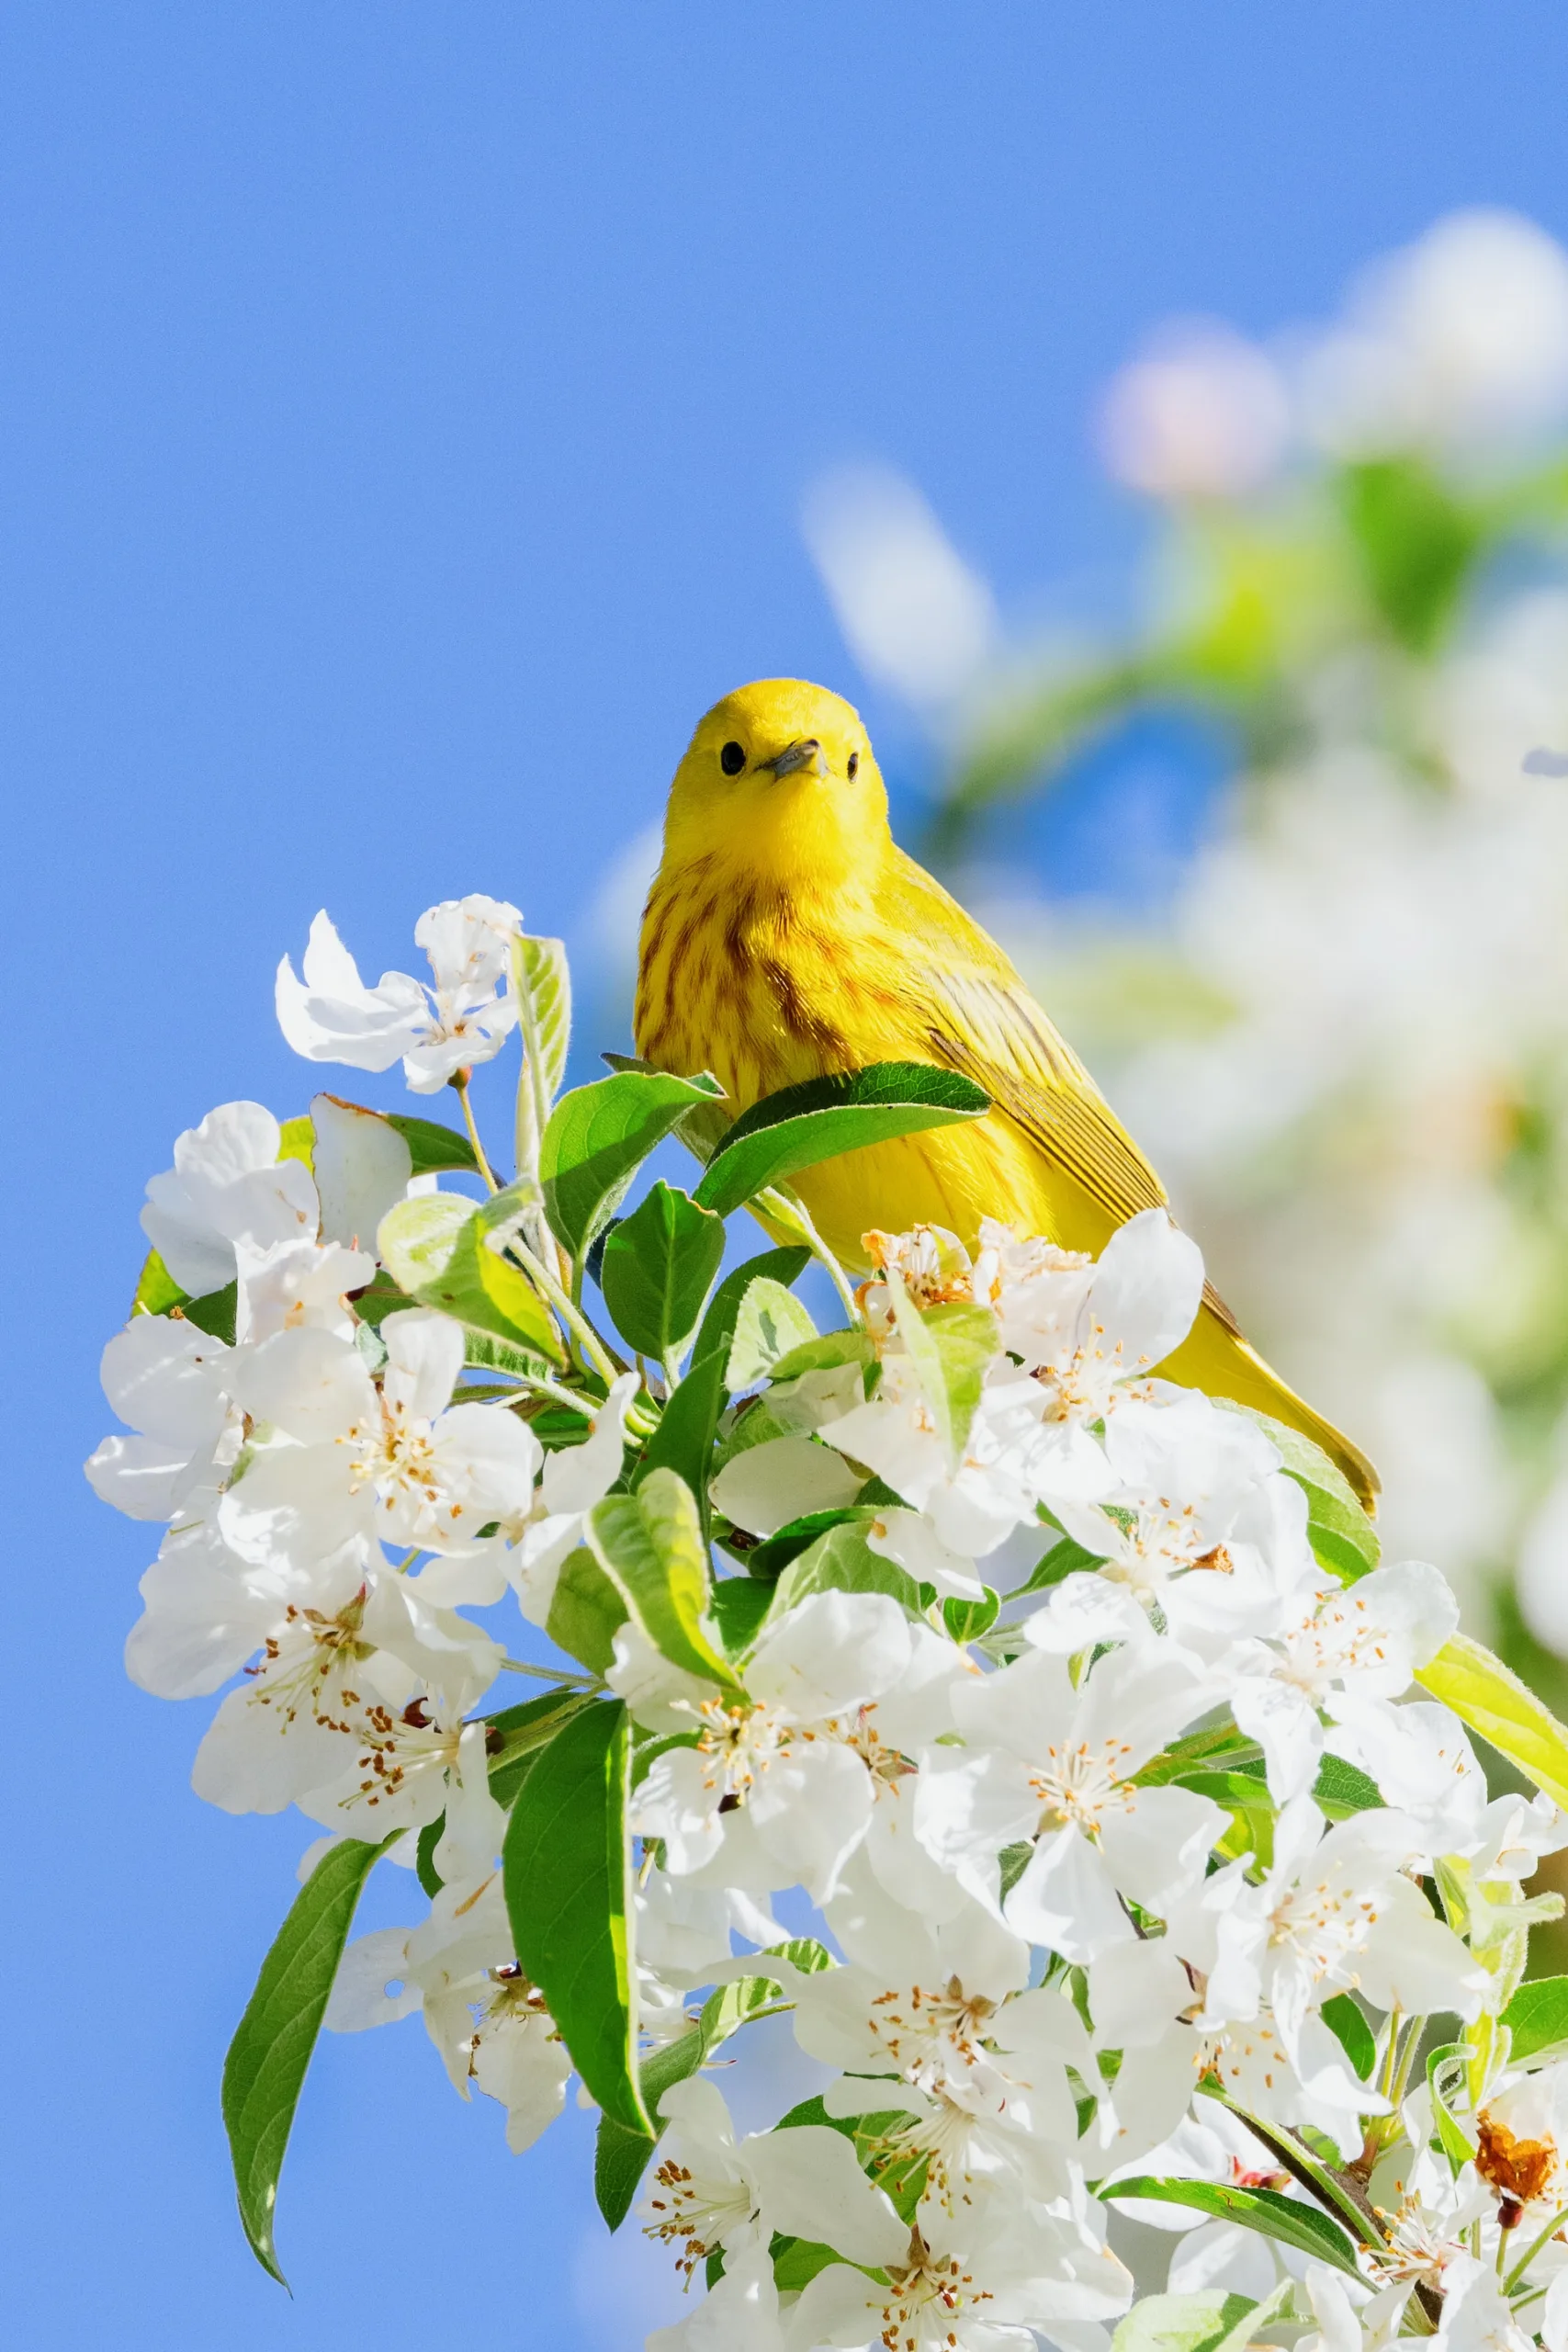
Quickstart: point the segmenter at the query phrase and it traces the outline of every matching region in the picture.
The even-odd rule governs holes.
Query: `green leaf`
[[[1501,2022],[1509,2029],[1511,2037],[1510,2058],[1521,2063],[1568,2041],[1568,1974],[1528,1982],[1519,1987],[1503,2011]]]
[[[1211,2291],[1188,2294],[1156,2294],[1141,2299],[1118,2324],[1111,2338],[1112,2352],[1220,2352],[1226,2340],[1243,2322],[1249,2323],[1258,2305],[1249,2296]]]
[[[540,1143],[553,1101],[564,1081],[570,1040],[571,1003],[570,967],[563,942],[513,933],[511,942],[511,982],[517,1006],[524,1059],[517,1097],[516,1157],[519,1170],[534,1170],[537,1166]]]
[[[388,1314],[413,1308],[418,1303],[391,1282],[379,1268],[370,1285],[355,1296],[353,1302],[355,1314],[360,1321],[378,1330]]]
[[[689,1194],[660,1180],[628,1217],[615,1226],[604,1249],[599,1283],[616,1327],[634,1351],[667,1364],[680,1354],[694,1330],[725,1252],[724,1221],[696,1204]]]
[[[590,2095],[611,2118],[632,2131],[649,2128],[637,2085],[637,2035],[630,1844],[625,1822],[630,1750],[626,1709],[618,1702],[590,1704],[570,1719],[538,1756],[513,1805],[503,1849],[503,1886],[515,1949],[523,1970],[542,1993],[561,2038]]]
[[[624,1071],[570,1091],[554,1108],[540,1145],[540,1172],[548,1220],[559,1241],[580,1259],[616,1209],[637,1168],[693,1105],[722,1099],[722,1091],[709,1076],[685,1080],[663,1073]]]
[[[1427,2060],[1427,2079],[1437,2137],[1455,2173],[1476,2154],[1476,2139],[1455,2110],[1455,2101],[1466,2086],[1470,2052],[1463,2042],[1449,2042],[1428,2052]]]
[[[562,1563],[547,1614],[547,1630],[550,1639],[594,1674],[605,1674],[614,1661],[614,1637],[619,1627],[626,1622],[627,1611],[620,1591],[587,1547],[580,1544]]]
[[[228,1345],[232,1345],[235,1340],[238,1295],[236,1281],[213,1293],[185,1300],[181,1311],[186,1320]]]
[[[445,1884],[434,1865],[434,1851],[445,1831],[446,1815],[445,1811],[420,1829],[416,1845],[416,1873],[423,1890],[433,1901]]]
[[[806,1514],[747,1549],[742,1557],[749,1576],[763,1584],[775,1580],[788,1565],[828,1531],[840,1526],[871,1524],[877,1515],[876,1510],[856,1505]]]
[[[922,1309],[914,1304],[897,1272],[889,1267],[885,1273],[898,1329],[953,1464],[962,1459],[988,1366],[998,1352],[998,1336],[996,1318],[987,1308],[953,1302]]]
[[[468,1367],[498,1371],[525,1380],[550,1368],[537,1352],[470,1325],[465,1328],[464,1363]],[[585,1397],[582,1409],[585,1422],[593,1411],[592,1400]],[[414,1303],[404,1299],[403,1306]],[[463,1400],[459,1390],[457,1401]]]
[[[797,1278],[810,1260],[807,1250],[792,1248],[763,1252],[731,1272],[717,1287],[705,1315],[684,1376],[674,1391],[645,1451],[639,1479],[661,1465],[673,1469],[695,1493],[706,1525],[709,1467],[720,1417],[728,1400],[726,1374],[739,1314],[747,1290],[759,1277],[786,1284]]]
[[[530,1052],[537,1056],[547,1098],[553,1100],[564,1082],[569,1056],[571,1026],[571,997],[570,971],[564,942],[557,939],[517,934],[514,942],[513,973],[520,963],[526,985],[519,994],[519,1013]]]
[[[1465,581],[1484,536],[1479,520],[1460,504],[1431,468],[1419,458],[1404,455],[1348,465],[1339,481],[1340,504],[1374,605],[1398,640],[1416,653],[1431,652],[1453,615]]]
[[[920,1615],[919,1590],[913,1578],[897,1563],[873,1551],[866,1541],[864,1524],[855,1520],[831,1527],[787,1565],[776,1582],[771,1615],[776,1620],[811,1594],[830,1589],[887,1593],[913,1615]]]
[[[1416,1679],[1473,1731],[1517,1766],[1558,1805],[1568,1807],[1568,1732],[1525,1684],[1484,1647],[1463,1634],[1455,1634],[1427,1665],[1417,1671]]]
[[[1188,2207],[1214,2218],[1235,2222],[1317,2259],[1325,2260],[1352,2276],[1359,2276],[1351,2239],[1324,2212],[1276,2191],[1190,2179],[1136,2177],[1106,2185],[1100,2193],[1110,2200],[1149,2199]]]
[[[811,1371],[835,1368],[848,1362],[869,1365],[877,1362],[874,1344],[866,1331],[858,1328],[845,1328],[815,1337],[791,1348],[770,1367],[770,1377],[776,1386]]]
[[[843,2261],[844,2257],[826,2244],[776,2234],[771,2244],[775,2287],[780,2294],[797,2293],[823,2269]]]
[[[1308,1535],[1315,1558],[1347,1582],[1354,1582],[1378,1566],[1382,1548],[1375,1528],[1343,1473],[1320,1448],[1300,1432],[1263,1412],[1216,1397],[1213,1402],[1253,1421],[1264,1430],[1281,1454],[1281,1471],[1303,1489],[1308,1502]]]
[[[650,2053],[642,2063],[639,2078],[643,2103],[653,2128],[649,2132],[634,2132],[604,2116],[601,2120],[595,2153],[595,2197],[604,2219],[613,2232],[624,2221],[663,2126],[659,2106],[666,2090],[696,2072],[713,2051],[761,2009],[775,2005],[778,1996],[774,1980],[751,1975],[716,1989],[706,2000],[694,2029]],[[785,1947],[789,1953],[820,1952],[820,1962],[801,1957],[796,1964],[806,1969],[832,1963],[819,1944]]]
[[[280,1123],[280,1137],[277,1159],[279,1163],[292,1159],[313,1170],[314,1129],[312,1121],[309,1114],[301,1114]]]
[[[1048,1589],[1061,1582],[1070,1574],[1100,1567],[1105,1555],[1094,1554],[1072,1539],[1064,1536],[1045,1554],[1025,1582],[1015,1589],[1010,1597],[1015,1599],[1029,1593]]]
[[[158,1251],[154,1250],[149,1252],[143,1262],[132,1303],[131,1313],[166,1315],[172,1307],[183,1306],[189,1295],[174,1279]]]
[[[413,1177],[448,1171],[479,1172],[473,1147],[465,1134],[445,1125],[417,1117],[395,1114],[379,1114],[402,1137],[410,1151]]]
[[[594,1702],[591,1694],[578,1690],[551,1690],[536,1698],[486,1716],[490,1792],[499,1804],[509,1810],[539,1754],[570,1718]]]
[[[279,2175],[303,2082],[365,1880],[391,1838],[374,1843],[350,1839],[333,1848],[321,1858],[293,1903],[265,1960],[226,2058],[222,2080],[222,2110],[232,2158],[241,2217],[249,2244],[265,2270],[287,2285],[275,2251],[274,2222]]]
[[[1375,2035],[1359,2006],[1348,1994],[1337,1994],[1322,2004],[1320,2015],[1345,2052],[1357,2075],[1363,2081],[1369,2080],[1376,2062],[1377,2047]]]
[[[764,1376],[776,1374],[777,1365],[818,1340],[812,1318],[802,1302],[783,1284],[761,1277],[749,1285],[738,1317],[726,1374],[727,1385],[732,1393],[748,1387]]]
[[[518,1268],[490,1246],[478,1205],[457,1194],[435,1193],[400,1202],[383,1217],[377,1238],[378,1252],[395,1283],[420,1305],[439,1309],[468,1326],[526,1347],[558,1363],[564,1356],[558,1332],[537,1293]]]
[[[1222,1805],[1232,1815],[1233,1828],[1219,1841],[1218,1849],[1226,1860],[1251,1851],[1265,1870],[1272,1865],[1272,1844],[1275,1812],[1264,1779],[1242,1769],[1232,1771],[1193,1770],[1180,1774],[1180,1785]]]
[[[1326,1755],[1321,1759],[1312,1794],[1318,1806],[1330,1819],[1340,1820],[1359,1812],[1381,1807],[1384,1802],[1376,1782],[1362,1770],[1337,1756]]]
[[[709,1565],[697,1504],[690,1489],[672,1470],[655,1468],[631,1494],[607,1495],[589,1512],[584,1530],[593,1555],[654,1647],[672,1665],[739,1695],[741,1688],[729,1665],[704,1630],[711,1592]]]
[[[996,1621],[1000,1606],[999,1595],[987,1586],[978,1600],[949,1595],[942,1603],[942,1619],[950,1638],[962,1646],[977,1640],[991,1629]]]
[[[714,1584],[709,1611],[717,1628],[726,1652],[731,1658],[741,1659],[752,1646],[769,1612],[772,1596],[768,1584],[745,1576],[723,1577]]]
[[[829,1158],[906,1135],[980,1116],[990,1109],[989,1098],[971,1081],[952,1071],[915,1063],[883,1063],[852,1073],[809,1080],[762,1099],[738,1119],[717,1144],[696,1192],[697,1200],[725,1216],[764,1190]]]

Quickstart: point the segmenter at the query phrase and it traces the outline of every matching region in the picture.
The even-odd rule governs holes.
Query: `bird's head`
[[[886,792],[863,726],[855,709],[837,695],[804,681],[779,679],[749,684],[723,698],[701,719],[672,782],[665,834],[665,859],[682,862],[700,854],[785,882],[798,874],[823,883],[875,860],[888,841]]]

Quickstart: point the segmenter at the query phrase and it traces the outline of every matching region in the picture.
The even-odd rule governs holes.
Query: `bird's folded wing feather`
[[[1087,1070],[1032,997],[1000,951],[919,867],[905,870],[898,908],[907,967],[933,1058],[961,1071],[987,1090],[996,1107],[1119,1225],[1145,1209],[1168,1204],[1159,1179],[1100,1094]],[[1230,1330],[1239,1328],[1212,1285],[1205,1284],[1205,1301]]]

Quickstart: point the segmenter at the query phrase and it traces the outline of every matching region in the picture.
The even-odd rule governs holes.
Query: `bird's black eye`
[[[743,746],[738,741],[732,740],[725,743],[720,753],[720,763],[723,772],[728,776],[738,775],[746,766],[746,755]]]
[[[847,764],[847,775],[852,781],[856,776],[859,765],[860,755],[858,751],[851,753]]]

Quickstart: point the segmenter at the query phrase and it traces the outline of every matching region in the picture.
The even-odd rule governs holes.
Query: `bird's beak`
[[[779,779],[802,769],[817,772],[822,748],[818,739],[808,738],[793,741],[772,761],[760,764],[771,770]]]

